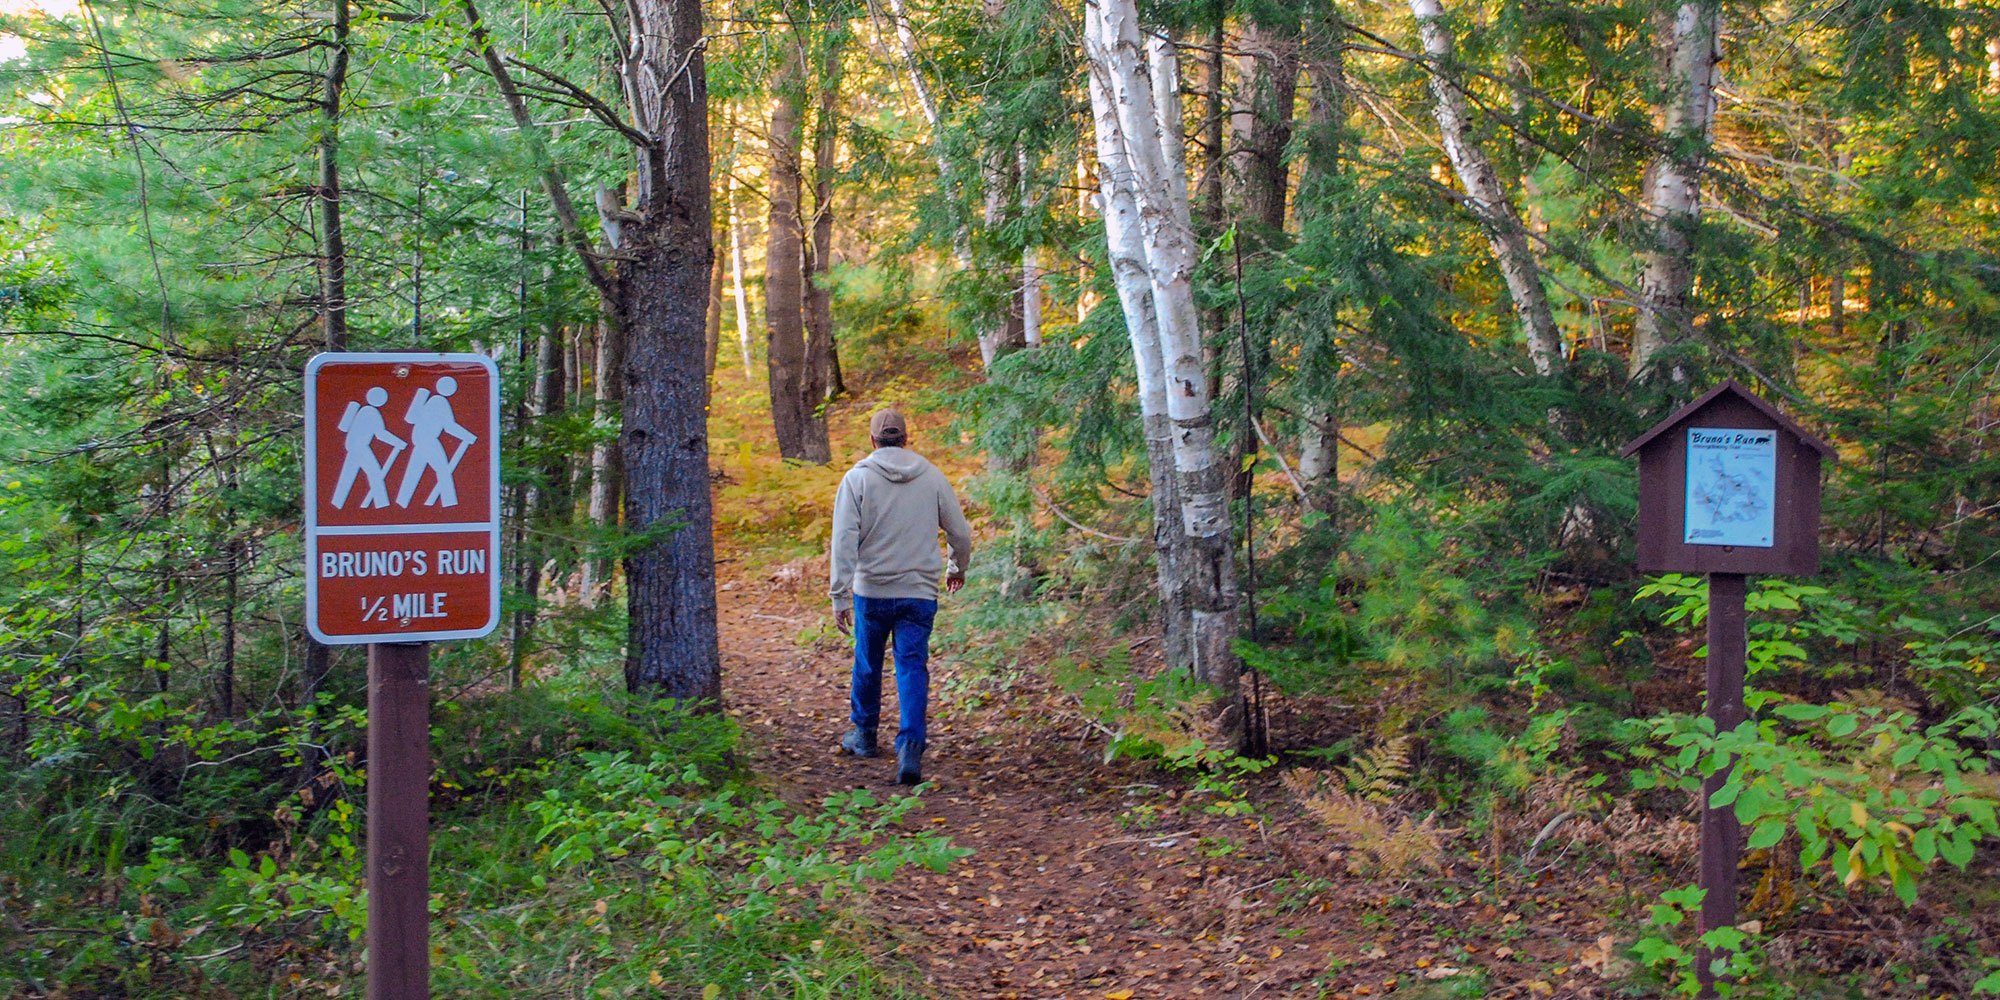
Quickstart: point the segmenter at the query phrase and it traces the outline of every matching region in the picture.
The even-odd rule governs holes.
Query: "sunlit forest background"
[[[1342,949],[1375,927],[1332,901],[1294,944],[1316,969],[1264,988],[1304,996],[1658,996],[1695,991],[1692,789],[1735,755],[1729,798],[1747,836],[1741,926],[1715,939],[1738,997],[2000,995],[2000,254],[2000,7],[1964,0],[1213,0],[707,0],[700,37],[665,84],[632,69],[652,1],[188,0],[62,4],[0,6],[0,943],[0,993],[22,997],[305,997],[360,990],[367,671],[361,649],[313,644],[304,629],[300,372],[322,350],[487,353],[502,371],[504,619],[494,635],[433,650],[434,976],[442,996],[954,996],[875,944],[868,887],[921,867],[979,864],[886,791],[803,801],[760,772],[748,636],[819,654],[838,646],[821,585],[832,495],[877,405],[896,405],[966,498],[981,538],[970,587],[941,617],[940,710],[1008,714],[1083,789],[1125,788],[1115,822],[1134,833],[1245,818],[1294,831],[1299,856],[1257,863],[1298,900],[1554,898],[1603,922],[1599,958],[1494,959],[1492,941],[1385,989]],[[1701,719],[1703,580],[1636,571],[1637,473],[1621,446],[1724,379],[1743,384],[1827,442],[1819,576],[1751,581],[1750,725],[1721,735]],[[627,393],[700,369],[708,386],[658,411],[701,414],[714,514],[679,521],[631,490]],[[701,676],[656,674],[631,560],[712,544],[719,586],[762,594],[675,654]],[[707,233],[659,238],[658,183],[634,148],[694,150],[691,125],[661,141],[642,112],[646,86],[705,105]],[[670,302],[706,334],[663,353],[630,302],[652,261],[706,266],[707,298]],[[1132,150],[1164,149],[1161,185],[1120,211],[1119,126]],[[1153,50],[1134,67],[1104,45],[1117,2]],[[1158,271],[1178,197],[1189,237],[1179,286]],[[1021,995],[1116,996],[1116,981]],[[1157,307],[1167,373],[1145,359]]]

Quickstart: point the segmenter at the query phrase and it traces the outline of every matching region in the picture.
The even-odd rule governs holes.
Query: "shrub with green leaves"
[[[1990,704],[1970,704],[1927,726],[1911,711],[1889,705],[1838,701],[1820,705],[1751,687],[1744,700],[1754,716],[1728,732],[1717,732],[1711,719],[1681,714],[1663,715],[1651,721],[1650,731],[1663,747],[1655,767],[1634,773],[1637,788],[1672,785],[1694,793],[1705,779],[1727,771],[1727,779],[1709,800],[1711,808],[1730,808],[1750,832],[1748,843],[1752,850],[1772,849],[1788,841],[1797,844],[1800,870],[1828,874],[1845,886],[1884,880],[1907,905],[1916,903],[1918,878],[1938,859],[1964,869],[1982,842],[2000,839],[2000,777],[1995,774],[2000,717]],[[1830,631],[1794,619],[1751,622],[1747,671],[1752,678],[1807,659],[1807,650],[1792,639]],[[1765,580],[1747,596],[1750,612],[1799,612],[1828,592],[1788,581]],[[1641,589],[1640,597],[1666,594],[1680,598],[1664,620],[1698,622],[1706,610],[1706,587],[1690,576],[1668,575]]]
[[[1976,746],[2000,734],[2000,720],[1990,708],[1968,709],[1939,724],[1921,728],[1908,714],[1877,707],[1793,703],[1776,707],[1775,718],[1751,720],[1720,734],[1708,718],[1673,715],[1654,720],[1652,733],[1673,751],[1656,769],[1634,773],[1639,788],[1671,783],[1694,793],[1703,779],[1728,770],[1727,780],[1708,801],[1713,808],[1729,807],[1750,832],[1751,850],[1774,848],[1791,838],[1799,845],[1798,865],[1808,874],[1822,869],[1848,887],[1864,880],[1885,879],[1906,904],[1916,903],[1918,876],[1940,858],[1963,870],[1982,841],[2000,839],[2000,778],[1992,772],[1996,754]]]

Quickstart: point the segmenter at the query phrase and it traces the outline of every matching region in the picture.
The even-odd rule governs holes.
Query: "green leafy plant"
[[[1706,891],[1692,885],[1666,891],[1650,909],[1647,934],[1634,944],[1633,952],[1641,963],[1667,979],[1674,994],[1688,996],[1698,995],[1702,990],[1700,963],[1703,950],[1709,958],[1707,972],[1713,979],[1716,996],[1726,998],[1760,995],[1763,991],[1757,980],[1762,967],[1760,951],[1755,947],[1755,935],[1737,926],[1716,927],[1691,941],[1691,924],[1696,920]]]
[[[1709,718],[1675,714],[1652,719],[1649,730],[1665,749],[1656,766],[1633,773],[1636,788],[1671,785],[1694,793],[1705,779],[1727,771],[1727,779],[1708,801],[1711,808],[1730,808],[1749,831],[1749,848],[1762,851],[1794,839],[1802,872],[1823,872],[1849,887],[1865,881],[1885,881],[1906,904],[1916,903],[1918,877],[1938,859],[1964,869],[1980,842],[2000,838],[2000,778],[1994,774],[1993,738],[2000,733],[2000,718],[1990,706],[1973,704],[1929,726],[1899,707],[1851,702],[1815,704],[1752,688],[1744,700],[1755,716],[1728,732],[1718,732]],[[1748,671],[1753,677],[1808,655],[1791,637],[1810,630],[1790,621],[1752,622]],[[1705,610],[1705,587],[1691,577],[1670,575],[1641,588],[1641,597],[1664,593],[1680,599],[1664,616],[1666,622],[1698,622]],[[1796,612],[1825,590],[1780,580],[1762,582],[1746,602],[1753,612]]]
[[[1716,733],[1707,717],[1667,716],[1653,721],[1653,732],[1673,752],[1655,769],[1636,772],[1635,783],[1642,788],[1670,783],[1692,792],[1708,777],[1728,770],[1728,778],[1710,799],[1711,808],[1729,807],[1748,829],[1751,850],[1771,848],[1795,836],[1800,868],[1808,873],[1823,869],[1846,886],[1873,879],[1886,880],[1905,903],[1915,903],[1918,876],[1938,859],[1964,869],[1981,841],[2000,838],[2000,781],[1992,772],[1993,753],[1971,746],[2000,734],[2000,722],[1991,710],[1968,709],[1937,725],[1921,728],[1908,714],[1877,707],[1792,703],[1777,707],[1774,718],[1747,721],[1730,732]]]

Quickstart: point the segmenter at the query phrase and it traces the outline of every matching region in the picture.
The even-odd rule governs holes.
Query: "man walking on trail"
[[[928,645],[936,612],[940,561],[938,533],[942,529],[949,547],[949,568],[943,586],[953,594],[964,584],[971,548],[970,528],[950,483],[932,463],[909,449],[905,418],[896,410],[884,408],[871,417],[870,436],[875,450],[845,474],[836,494],[830,550],[830,590],[837,627],[856,639],[851,691],[852,729],[840,742],[839,750],[860,757],[875,757],[884,651],[892,640],[901,725],[895,740],[899,783],[911,785],[921,782],[921,759],[927,743]]]

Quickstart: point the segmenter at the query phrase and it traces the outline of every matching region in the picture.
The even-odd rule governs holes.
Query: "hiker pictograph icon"
[[[396,497],[396,506],[407,507],[426,471],[434,474],[436,482],[424,501],[424,506],[454,507],[460,502],[453,480],[455,469],[478,437],[458,423],[449,400],[457,392],[457,380],[450,376],[442,376],[436,381],[435,390],[418,389],[403,419],[411,425],[410,455]],[[447,457],[441,437],[448,433],[459,440],[456,450]]]
[[[331,498],[332,507],[338,509],[343,507],[358,476],[365,477],[367,486],[360,508],[373,507],[386,508],[389,504],[386,480],[388,469],[407,446],[406,442],[388,431],[380,408],[388,402],[388,394],[382,387],[370,387],[365,394],[366,402],[350,401],[336,429],[345,434],[345,458]],[[388,444],[391,449],[386,459],[378,460],[374,444],[378,441]]]

